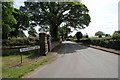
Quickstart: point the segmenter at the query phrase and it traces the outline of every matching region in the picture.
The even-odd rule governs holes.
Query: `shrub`
[[[18,38],[7,40],[3,40],[2,43],[3,46],[17,46],[30,45],[35,45],[37,40],[39,39],[36,37],[29,37],[27,38]]]
[[[95,45],[108,48],[117,49],[117,50],[120,49],[120,39],[114,39],[111,38],[107,39],[91,39],[91,42],[89,42],[93,45]]]
[[[90,44],[90,41],[92,41],[88,38],[83,38],[79,41],[85,44]]]

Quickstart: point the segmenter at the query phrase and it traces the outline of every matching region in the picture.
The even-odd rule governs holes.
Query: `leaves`
[[[29,36],[36,36],[37,32],[36,31],[33,27],[30,27],[28,31]]]
[[[15,18],[12,14],[14,12],[14,8],[12,7],[12,3],[10,2],[3,2],[2,5],[2,25],[3,31],[2,32],[3,38],[8,38],[8,34],[12,31],[14,31],[14,28],[11,26],[18,23],[17,22]]]
[[[50,32],[52,37],[57,37],[57,36],[57,32],[56,32],[59,26],[63,23],[65,24],[63,25],[68,27],[68,26],[72,27],[76,29],[81,28],[79,29],[84,28],[89,25],[90,21],[91,20],[89,15],[88,13],[89,11],[85,5],[81,3],[77,2],[25,2],[25,6],[21,6],[20,10],[29,17],[31,22],[34,21],[36,25],[42,26],[40,25],[49,26],[50,28]],[[54,33],[54,31],[56,34],[52,34]],[[57,28],[55,28],[56,26]]]

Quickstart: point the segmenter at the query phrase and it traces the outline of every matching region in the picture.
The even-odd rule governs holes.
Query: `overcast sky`
[[[87,34],[86,33],[91,36],[94,36],[95,32],[100,31],[102,31],[106,33],[107,34],[113,34],[114,31],[118,30],[118,3],[120,0],[82,0],[82,4],[83,3],[88,7],[90,16],[91,16],[91,22],[89,26],[87,28],[80,30],[83,34]],[[22,3],[26,0],[15,0],[15,4],[14,7],[19,8],[19,6],[24,5],[24,3]],[[77,32],[75,31],[71,34],[73,35]]]

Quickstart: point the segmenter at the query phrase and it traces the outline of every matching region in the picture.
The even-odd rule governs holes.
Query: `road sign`
[[[22,48],[21,47],[20,52],[30,51],[31,50],[39,49],[41,47],[39,46],[36,46],[32,47]]]
[[[32,50],[39,49],[41,47],[39,46],[35,46],[33,47],[22,48],[21,47],[20,52],[23,52]],[[22,53],[20,54],[21,58],[21,65],[22,63]]]

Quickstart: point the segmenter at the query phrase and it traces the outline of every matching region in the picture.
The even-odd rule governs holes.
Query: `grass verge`
[[[2,77],[5,78],[19,78],[26,74],[27,73],[32,71],[38,67],[39,66],[45,63],[46,62],[47,62],[53,58],[49,56],[40,61],[34,62],[28,63],[30,64],[25,64],[21,66],[15,67],[8,67],[3,65],[2,70]],[[3,59],[5,58],[4,56]],[[10,62],[10,61],[9,60],[9,62]]]

